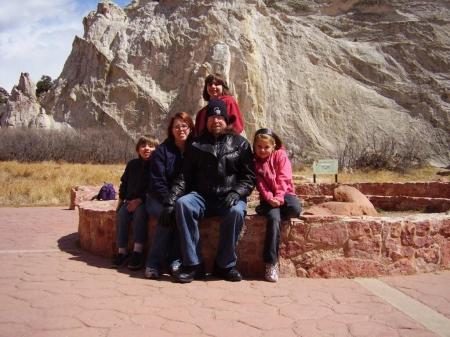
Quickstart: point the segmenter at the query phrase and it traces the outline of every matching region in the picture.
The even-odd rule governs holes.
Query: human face
[[[214,80],[211,84],[207,85],[207,91],[210,96],[210,98],[217,98],[221,96],[222,96],[223,90],[223,86],[215,81]]]
[[[214,135],[218,135],[222,133],[225,129],[227,125],[224,117],[222,116],[218,116],[212,115],[214,116],[209,116],[207,120],[207,127],[208,131]]]
[[[270,154],[274,151],[275,147],[275,146],[274,142],[269,139],[259,139],[256,141],[255,148],[255,153],[258,158],[264,159],[270,156]]]
[[[149,160],[155,148],[154,146],[150,146],[150,145],[146,143],[141,145],[140,146],[138,149],[138,153],[141,158],[146,161]]]
[[[184,143],[187,139],[191,131],[188,124],[183,120],[179,118],[176,118],[172,126],[172,131],[175,141],[177,144]]]

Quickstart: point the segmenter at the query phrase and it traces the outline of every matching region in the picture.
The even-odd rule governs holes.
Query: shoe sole
[[[134,270],[138,270],[143,268],[144,266],[144,264],[139,264],[141,265],[130,265],[126,266],[129,268],[127,269]]]

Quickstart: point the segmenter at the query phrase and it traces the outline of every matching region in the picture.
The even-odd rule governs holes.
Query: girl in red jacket
[[[255,158],[255,168],[257,179],[257,188],[260,194],[260,204],[256,209],[256,213],[267,216],[266,235],[264,247],[265,277],[266,281],[275,282],[278,280],[278,261],[280,234],[280,228],[281,218],[290,217],[299,217],[301,208],[300,202],[295,193],[292,177],[292,170],[290,162],[280,139],[272,130],[265,128],[259,130],[255,133],[253,147]]]
[[[242,116],[235,98],[230,93],[230,91],[226,82],[222,77],[216,74],[211,74],[206,77],[203,92],[203,99],[208,102],[212,98],[218,98],[222,100],[226,103],[230,126],[239,134],[243,131],[244,127]],[[206,127],[206,114],[207,106],[205,106],[197,113],[195,121],[195,135],[199,136]]]

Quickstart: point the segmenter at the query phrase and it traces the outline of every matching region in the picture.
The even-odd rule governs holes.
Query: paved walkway
[[[76,246],[77,212],[54,207],[44,208],[0,208],[0,262],[2,269],[0,276],[0,336],[10,337],[31,336],[81,336],[85,337],[146,336],[294,336],[317,337],[327,336],[413,337],[450,336],[450,271],[433,274],[375,279],[282,279],[276,284],[250,279],[239,283],[230,283],[223,281],[198,281],[185,285],[176,284],[167,279],[160,281],[152,281],[142,278],[142,272],[117,271],[109,268],[109,261],[80,251]]]

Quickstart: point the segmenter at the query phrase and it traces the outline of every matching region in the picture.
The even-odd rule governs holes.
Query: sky
[[[82,20],[89,12],[97,8],[98,0],[0,0],[0,86],[10,92],[14,84],[18,84],[21,72],[28,72],[33,82],[39,81],[42,75],[47,75],[54,79],[58,78],[71,51],[75,35],[83,37],[83,29]],[[132,0],[111,0],[117,4],[123,7],[129,4]]]

